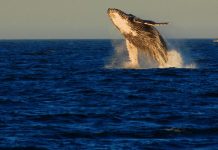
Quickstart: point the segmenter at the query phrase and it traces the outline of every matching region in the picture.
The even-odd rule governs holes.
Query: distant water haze
[[[121,35],[119,34],[111,23],[106,12],[109,7],[118,8],[128,13],[131,13],[143,19],[152,20],[159,22],[166,21],[170,23],[168,26],[157,28],[168,38],[218,38],[218,22],[217,18],[218,14],[218,0],[185,0],[181,1],[169,0],[149,0],[145,1],[139,0],[134,1],[130,0],[93,0],[89,1],[85,0],[36,0],[38,1],[30,0],[0,0],[0,39],[91,39],[96,39],[100,38],[107,39],[109,38],[114,39],[121,38]]]

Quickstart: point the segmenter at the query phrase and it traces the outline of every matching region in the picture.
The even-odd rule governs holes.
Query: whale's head
[[[122,11],[118,9],[113,8],[109,8],[107,14],[108,12],[108,15],[112,21],[113,23],[118,29],[121,33],[125,35],[126,34],[131,34],[135,36],[137,35],[137,32],[134,30],[135,24],[134,20],[135,16],[131,14],[127,14]]]

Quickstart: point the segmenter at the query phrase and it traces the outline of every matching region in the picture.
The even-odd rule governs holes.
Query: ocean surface
[[[152,149],[173,150],[178,149],[213,150],[218,149],[218,43],[213,43],[211,39],[185,39],[181,40],[169,40],[170,46],[179,49],[184,58],[197,65],[193,68],[164,68],[138,69],[106,68],[114,56],[114,48],[111,40],[0,40],[0,47],[0,150],[45,150],[98,149]]]

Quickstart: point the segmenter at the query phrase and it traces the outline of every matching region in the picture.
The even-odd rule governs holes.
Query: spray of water
[[[196,64],[194,63],[189,63],[185,62],[185,61],[184,57],[186,56],[182,56],[180,52],[178,50],[174,49],[172,50],[171,50],[167,52],[168,60],[166,64],[162,66],[158,66],[161,68],[168,68],[172,67],[177,68],[196,68]]]
[[[137,66],[131,64],[128,52],[124,41],[112,40],[112,45],[114,48],[114,53],[109,62],[107,66],[106,64],[106,68],[116,68],[135,69],[139,69],[158,68],[196,68],[196,64],[195,63],[185,62],[185,56],[182,56],[181,52],[178,50],[174,49],[170,50],[167,52],[168,60],[166,64],[159,66],[149,55],[149,54],[144,51],[139,51],[138,54],[139,58],[138,56],[139,65]]]

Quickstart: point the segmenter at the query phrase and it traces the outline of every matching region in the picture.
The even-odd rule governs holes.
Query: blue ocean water
[[[187,55],[197,64],[197,68],[193,69],[184,68],[146,69],[108,69],[104,66],[109,62],[114,50],[110,40],[0,40],[0,149],[7,150],[35,149],[39,150],[80,149],[192,149],[200,150],[207,149],[218,149],[218,51],[218,43],[213,43],[211,39],[203,40],[187,40],[170,40],[171,44],[180,49],[183,55]]]

